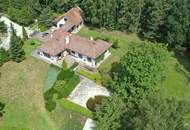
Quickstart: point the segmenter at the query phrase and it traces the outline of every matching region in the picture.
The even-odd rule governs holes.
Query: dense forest
[[[50,26],[52,19],[55,14],[64,12],[76,5],[78,5],[84,10],[85,16],[85,21],[91,25],[101,28],[105,28],[109,30],[119,30],[129,32],[133,32],[138,33],[141,37],[146,38],[152,41],[156,41],[168,44],[171,48],[178,48],[182,46],[187,46],[189,39],[190,32],[189,28],[190,24],[190,1],[188,0],[125,0],[69,0],[0,0],[0,11],[8,14],[14,20],[24,25],[28,25],[34,22],[34,19],[38,19],[41,24],[46,26]]]

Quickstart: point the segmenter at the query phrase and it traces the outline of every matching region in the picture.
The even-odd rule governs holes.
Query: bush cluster
[[[80,81],[80,80],[79,76],[74,74],[74,72],[69,69],[65,70],[66,69],[62,69],[57,78],[57,81],[55,82],[53,87],[49,90],[44,93],[45,103],[46,109],[51,112],[53,110],[56,108],[56,99],[59,99],[68,97],[68,96]]]
[[[94,112],[95,112],[96,108],[96,105],[99,105],[103,102],[101,101],[107,97],[105,96],[100,95],[96,96],[94,98],[90,98],[87,102],[86,105],[88,109]]]

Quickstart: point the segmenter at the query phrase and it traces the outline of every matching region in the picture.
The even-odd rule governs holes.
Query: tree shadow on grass
[[[190,58],[189,54],[186,53],[182,54],[175,53],[174,57],[178,60],[179,64],[176,64],[176,70],[179,72],[183,73],[184,75],[188,80],[190,83]]]

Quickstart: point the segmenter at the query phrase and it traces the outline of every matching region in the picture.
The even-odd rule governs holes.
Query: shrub
[[[96,109],[96,105],[99,105],[103,102],[101,101],[107,97],[105,96],[100,95],[98,96],[93,97],[95,98],[91,98],[87,101],[86,105],[88,109],[95,112]]]
[[[28,39],[28,35],[24,27],[22,27],[23,39],[24,41]]]
[[[62,89],[62,90],[57,93],[59,93],[58,96],[59,100],[61,98],[65,98],[69,96],[69,95],[80,81],[80,80],[79,76],[75,75],[65,84],[65,85]]]
[[[114,40],[113,45],[112,43],[112,48],[116,49],[119,48],[118,41],[119,40]]]
[[[0,49],[0,66],[2,66],[5,62],[9,61],[9,53],[3,49]]]
[[[59,92],[59,90],[60,92],[66,83],[64,80],[57,80],[54,85],[54,89]]]
[[[51,89],[45,92],[44,94],[44,98],[46,101],[51,100],[52,100],[54,94],[58,92],[53,88],[51,88]]]
[[[74,72],[68,69],[69,70],[62,70],[59,74],[57,78],[57,80],[66,80],[64,81],[68,80],[73,77],[74,73]]]
[[[49,112],[53,111],[56,107],[56,102],[52,100],[49,100],[45,102],[45,106],[46,108]]]
[[[5,107],[5,103],[0,102],[0,118],[3,117],[4,113],[5,113],[4,109]]]

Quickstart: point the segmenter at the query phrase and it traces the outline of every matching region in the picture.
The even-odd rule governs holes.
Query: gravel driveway
[[[96,83],[86,78],[82,77],[81,81],[69,96],[68,99],[69,100],[86,108],[86,103],[88,100],[88,99],[97,95],[111,96],[110,95],[110,94],[108,90],[106,88],[96,84]]]

